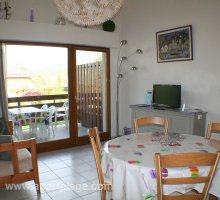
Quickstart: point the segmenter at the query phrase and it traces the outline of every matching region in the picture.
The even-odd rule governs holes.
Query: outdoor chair
[[[57,119],[61,117],[62,117],[65,123],[66,128],[68,126],[69,110],[68,99],[66,99],[63,104],[62,107],[57,108],[57,110],[55,116],[55,127],[57,127]]]

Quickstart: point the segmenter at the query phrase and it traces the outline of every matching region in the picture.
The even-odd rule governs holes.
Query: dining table
[[[36,134],[37,133],[35,133],[37,125],[39,125],[43,123],[47,123],[46,121],[48,116],[48,112],[45,110],[30,106],[31,107],[22,107],[12,108],[8,110],[9,117],[13,122],[16,134],[18,134],[18,138],[23,140],[22,127],[27,126],[31,127],[30,128],[30,131]]]
[[[169,142],[164,143],[162,133],[154,132],[150,132],[144,133],[126,135],[107,141],[104,145],[101,157],[102,165],[102,170],[106,177],[112,180],[112,199],[117,200],[150,200],[155,198],[157,194],[157,190],[156,175],[154,159],[155,153],[160,153],[161,155],[177,153],[198,152],[216,152],[220,150],[220,143],[218,140],[206,139],[200,136],[186,134],[172,133],[167,133],[173,136],[170,136]],[[192,165],[188,167],[164,169],[163,174],[166,177],[170,177],[193,176],[195,172],[199,175],[207,174],[209,169],[206,165],[198,168],[195,165],[196,170],[192,169]],[[195,184],[193,185],[168,185],[164,187],[164,194],[170,194],[174,192],[186,193],[194,189],[201,192],[204,185],[200,184]],[[210,189],[209,193],[214,195],[220,199],[220,191],[219,187],[220,183],[220,164],[219,164]],[[173,139],[178,136],[178,139]]]

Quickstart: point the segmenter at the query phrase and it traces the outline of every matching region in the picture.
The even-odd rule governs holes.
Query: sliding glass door
[[[5,44],[5,51],[4,55],[6,74],[7,74],[6,85],[8,101],[8,117],[13,121],[15,132],[19,139],[23,139],[36,138],[38,150],[40,152],[89,143],[87,132],[88,128],[97,126],[100,132],[101,139],[106,139],[110,138],[110,70],[110,52],[108,48],[76,47],[73,45],[60,45],[32,43],[21,43],[9,42]]]
[[[76,92],[77,106],[78,136],[79,138],[87,135],[88,128],[94,127],[98,127],[99,133],[106,133],[110,131],[109,123],[110,124],[109,118],[110,119],[108,103],[108,86],[109,78],[108,74],[107,59],[107,52],[102,50],[96,49],[77,48],[75,53],[76,55]]]
[[[68,111],[68,48],[64,47],[50,46],[15,44],[6,44],[6,58],[7,80],[8,110],[9,118],[14,122],[15,132],[20,139],[36,138],[37,143],[40,143],[70,138],[69,130]]]

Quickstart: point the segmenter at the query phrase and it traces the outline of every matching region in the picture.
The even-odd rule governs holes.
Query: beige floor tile
[[[91,169],[91,170],[80,173],[81,175],[89,180],[92,180],[98,178],[97,170],[95,169]]]
[[[67,185],[60,179],[56,179],[54,180],[48,181],[41,184],[43,188],[47,193],[52,191],[59,190],[63,190],[67,189]]]
[[[48,193],[49,196],[54,200],[73,200],[75,197],[75,199],[79,197],[79,196],[72,191],[70,190],[56,190],[58,191],[53,191]]]
[[[90,164],[85,163],[84,164],[76,166],[73,167],[73,169],[77,172],[81,173],[87,171],[95,169],[93,168],[89,165]]]
[[[73,174],[70,176],[62,177],[61,179],[64,183],[69,184],[78,184],[88,182],[88,181],[89,180],[84,177],[78,174]]]
[[[50,172],[40,173],[39,175],[40,179],[40,183],[42,183],[52,180],[60,178],[56,175],[55,176],[55,172],[54,174],[51,170]]]
[[[73,191],[76,193],[80,196],[82,197],[83,196],[93,193],[98,191],[98,186],[99,185],[88,182],[85,182],[87,183],[82,183],[82,187],[77,190]]]
[[[35,182],[31,181],[24,184],[30,185],[30,190],[25,190],[20,191],[12,190],[8,191],[2,187],[0,190],[0,199],[5,200],[74,200],[99,200],[100,196],[99,191],[92,189],[91,184],[98,185],[97,173],[92,150],[90,145],[81,146],[67,149],[44,153],[38,155],[38,161],[40,178],[41,186],[41,194],[37,195],[36,189],[34,187],[34,183]],[[85,186],[87,187],[85,190]]]
[[[69,166],[62,161],[58,161],[60,162],[48,163],[45,164],[51,169],[49,170],[52,170],[61,169]]]

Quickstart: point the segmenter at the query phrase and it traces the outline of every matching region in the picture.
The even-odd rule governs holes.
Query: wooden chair
[[[101,156],[100,151],[101,153],[101,148],[99,136],[98,131],[96,127],[92,128],[90,128],[87,132],[89,136],[90,142],[91,143],[94,155],[97,169],[99,182],[100,186],[100,188],[101,200],[106,200],[106,191],[112,192],[112,183],[111,185],[110,181],[105,180],[104,174],[103,174],[101,166],[101,162],[100,158]]]
[[[5,187],[6,184],[17,184],[32,180],[34,180],[36,188],[38,193],[40,193],[40,185],[38,169],[37,158],[36,143],[35,139],[29,139],[31,140],[19,141],[13,141],[9,143],[1,144],[0,147],[0,152],[3,152],[10,151],[12,156],[12,162],[5,161],[1,161],[1,167],[4,167],[4,169],[1,169],[0,183],[0,187]],[[13,126],[11,121],[6,123],[8,124],[7,125],[12,136],[13,132]]]
[[[212,132],[213,133],[220,133],[220,123],[214,122],[212,122],[208,124],[207,137],[206,135],[207,139],[211,139]]]
[[[168,120],[164,118],[159,117],[147,116],[145,117],[139,118],[135,120],[134,125],[135,123],[135,132],[137,135],[139,131],[139,127],[145,125],[159,125],[164,126],[165,134],[169,133],[168,132]]]
[[[93,127],[95,128],[91,128],[93,129],[90,131],[94,133],[92,134],[95,140],[97,147],[97,149],[100,155],[101,155],[102,151],[101,142],[100,141],[99,132],[97,127]],[[89,130],[88,131],[89,133]]]
[[[9,131],[12,136],[14,132],[13,126],[13,122],[11,121],[7,121],[6,123]]]
[[[193,152],[191,153],[183,153],[175,154],[161,155],[158,153],[155,154],[156,173],[157,179],[157,196],[158,200],[205,200],[207,197],[209,189],[219,161],[220,153]],[[210,166],[210,170],[207,176],[188,177],[172,178],[163,178],[161,171],[163,168],[176,167],[186,167],[189,166]],[[204,183],[204,187],[202,193],[197,192],[193,193],[183,194],[179,194],[173,193],[169,195],[163,195],[163,185],[184,184],[195,184],[197,183]]]

